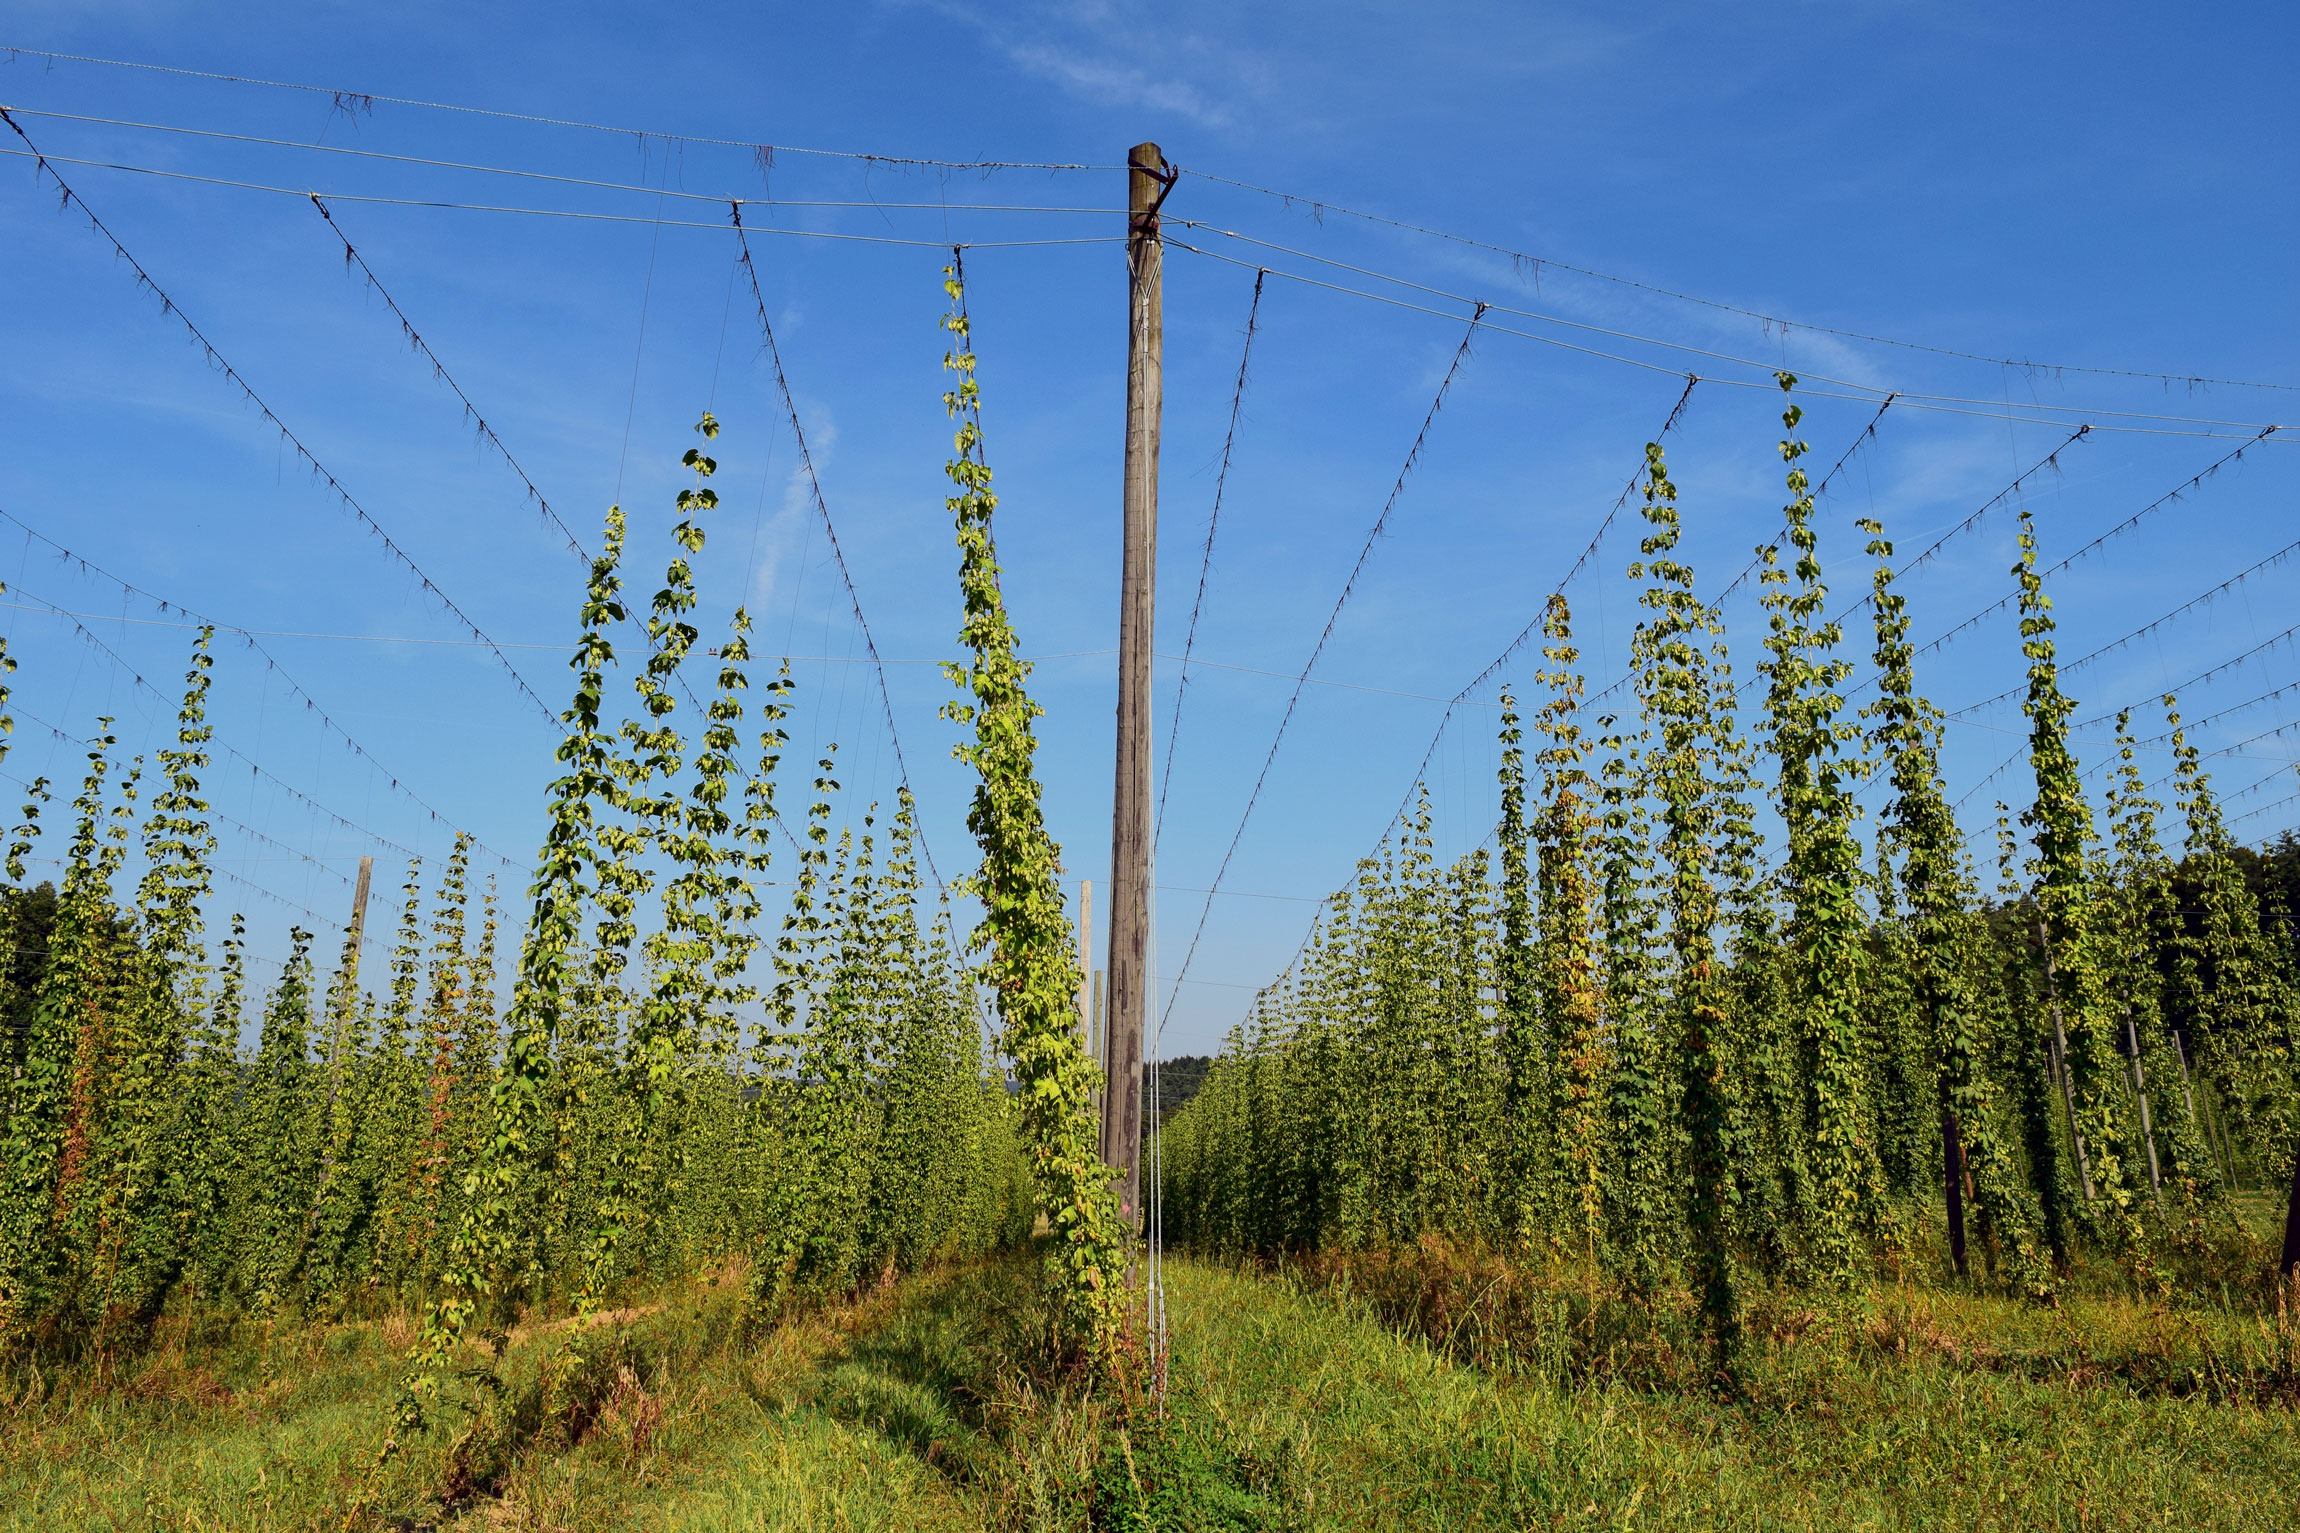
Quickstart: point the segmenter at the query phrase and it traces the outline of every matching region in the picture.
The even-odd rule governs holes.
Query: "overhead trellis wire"
[[[2000,733],[2022,735],[2023,743],[1976,782],[1952,806],[1952,812],[1960,810],[1980,789],[2028,756],[2033,747],[2027,731],[1948,716],[1950,722]],[[2293,720],[2235,743],[2199,753],[2199,761],[2218,759],[2271,760],[2277,768],[2298,764],[2287,758],[2266,758],[2242,755],[2244,747],[2300,729],[2300,720]],[[2170,730],[2132,742],[2138,749],[2163,751],[2171,748],[2155,743],[2170,739]],[[2137,701],[2077,724],[2077,729],[2110,720],[2138,705]],[[2067,743],[2098,746],[2114,751],[2120,742],[2071,738]],[[2088,776],[2114,763],[2113,755],[2096,761],[2083,775]],[[2146,785],[2151,792],[2163,787],[2174,774],[2167,774]],[[2183,726],[2191,731],[2209,720],[2200,719]],[[2260,786],[2256,784],[2229,797],[2240,798]],[[2167,695],[2153,692],[2151,698]]]
[[[1982,789],[2027,755],[2029,746],[2025,743],[1970,786],[1951,806],[1952,816],[1956,813]]]
[[[717,224],[652,216],[333,192],[319,194],[332,201],[496,213],[586,221],[641,224],[656,228],[720,229]],[[1910,408],[2038,425],[2067,426],[2074,409],[2042,405],[2021,407],[2038,413],[2016,415],[1998,402],[1960,396],[1919,394],[1897,391]],[[43,162],[87,166],[285,196],[310,197],[309,190],[102,160],[46,154]],[[1612,330],[1524,310],[1497,309],[1502,312],[1752,368],[1769,368],[1771,364],[1675,342]],[[752,225],[749,231],[815,240],[940,249],[945,240]],[[1490,322],[1486,329],[1626,365],[1675,374],[1677,368]],[[1271,267],[1265,269],[1293,281],[1444,318],[1460,318],[1445,311]],[[2207,426],[2235,426],[2261,434],[2257,424],[2093,407],[2081,413],[2131,420],[2151,420]],[[965,249],[1115,244],[1121,235],[1064,238],[957,242]],[[2130,434],[2225,438],[2233,434],[2223,430],[2188,430],[2093,421],[2096,429]],[[1869,402],[1880,392],[1875,386],[1815,375],[1815,381],[1862,392],[1849,393],[1807,388],[1806,397]],[[1484,302],[1436,288],[1295,251],[1304,259],[1336,265],[1459,303]],[[1168,238],[1174,248],[1252,269],[1266,268]],[[1733,388],[1769,389],[1770,383],[1753,379],[1713,378]],[[799,206],[774,199],[711,198],[740,205]],[[958,210],[943,204],[919,206],[945,212]],[[1269,243],[1238,234],[1229,236],[1260,245]],[[996,211],[1025,211],[1009,205]],[[21,151],[0,150],[0,154],[25,154]]]
[[[253,827],[212,807],[205,812],[209,818],[219,821],[253,840],[288,854],[290,858],[307,864],[347,887],[352,885],[351,878],[322,859]]]
[[[2040,405],[2019,407],[2036,413],[2019,414],[1996,402],[1946,403],[1902,392],[1899,401],[1907,408],[2008,423],[2069,428],[2074,409],[2047,415],[2054,407]],[[1685,376],[1678,368],[1487,321],[1485,330],[1657,373]],[[1270,266],[1270,273],[1301,284],[1458,322],[1460,314]],[[2092,422],[2089,429],[2122,434],[2230,439],[2237,433]],[[1875,403],[1879,391],[1864,385],[1849,385],[1869,392],[1852,393],[1810,388],[1800,390],[1802,397]],[[1169,247],[1247,269],[1256,269],[1258,264],[1168,238],[1163,241]],[[1702,380],[1729,387],[1773,392],[1778,386],[1770,377],[1764,380],[1702,375]],[[2247,433],[2257,433],[2257,423],[2244,423]]]
[[[2231,818],[2228,823],[2233,823],[2254,817],[2285,805],[2300,801],[2300,792],[2295,792],[2284,797],[2253,808]]]
[[[2191,734],[2212,724],[2288,695],[2300,688],[2300,680],[2283,684],[2244,702],[2184,721],[2182,728]],[[2147,744],[2169,739],[2173,731],[2168,729],[2157,734],[2141,737],[2139,743]]]
[[[218,629],[236,636],[316,639],[360,643],[409,644],[428,646],[471,646],[474,641],[378,634],[353,634],[284,630],[255,630],[232,627]],[[103,622],[190,630],[209,625],[201,622],[178,622],[63,609],[43,601],[31,606],[0,600],[0,610],[24,610]],[[1313,676],[1308,685],[1414,700],[1444,703],[1451,699],[1444,696]],[[1192,666],[1287,681],[1296,680],[1296,673],[1212,660],[1194,656]],[[1045,661],[1111,656],[1117,653],[1114,647],[1018,657],[1034,665]],[[871,665],[870,656],[808,655],[793,654],[781,657],[796,663]],[[948,661],[931,657],[888,657],[881,662],[886,665],[923,665],[940,667]],[[506,642],[504,648],[564,652],[567,645]],[[1162,651],[1155,656],[1160,661],[1179,662],[1180,656]],[[1469,706],[1491,706],[1466,699]]]
[[[2224,804],[2258,791],[2284,770],[2300,766],[2300,760],[2287,756],[2266,756],[2248,752],[2245,747],[2285,735],[2300,727],[2300,719],[2295,719],[2240,741],[2198,754],[2198,762],[2217,760],[2268,764],[2268,770],[2262,777],[2232,794],[2222,795],[2220,801]],[[2160,776],[2145,785],[2151,793],[2160,791],[2177,779],[2178,769]],[[2153,747],[2159,751],[2170,747]]]
[[[958,161],[835,150],[615,126],[494,109],[162,65],[10,46],[6,52],[58,61],[112,67],[327,96],[343,112],[371,112],[374,105],[385,104],[604,133],[641,140],[732,147],[766,155],[791,154],[854,160],[878,165],[981,172],[1003,170],[1083,171],[1125,169],[1119,165],[1006,161]]]
[[[412,858],[437,863],[442,859],[413,850],[325,806],[219,736],[216,743],[224,753],[240,761],[253,777],[261,778],[345,830]],[[154,686],[135,666],[76,616],[49,605],[51,614],[69,619],[79,638],[128,677],[134,688],[148,694],[161,709],[174,700]],[[466,837],[473,847],[483,851],[516,872],[520,866],[459,829],[455,834]],[[60,739],[82,745],[93,743],[67,734],[57,726],[35,719]],[[325,718],[306,698],[307,709]],[[22,714],[23,710],[11,701],[10,710]],[[433,818],[443,825],[449,823],[435,814]],[[39,603],[42,599],[32,595],[32,600]],[[281,672],[282,679],[294,683]]]
[[[1785,333],[1798,330],[2029,372],[2129,378],[2188,387],[2238,387],[2293,392],[2300,386],[2166,372],[2000,357],[1787,318],[1652,283],[1517,250],[1491,242],[1201,170],[1192,171],[1197,178],[1309,209],[1320,224],[1328,213],[1484,251],[1507,259],[1514,270],[1537,275],[1546,267],[1755,320]],[[954,160],[818,148],[613,125],[188,68],[30,48],[9,47],[9,54],[327,96],[338,112],[370,112],[377,103],[600,133],[637,140],[743,148],[768,163],[780,153],[840,159],[877,166],[985,173],[1007,170],[1055,172],[1109,171],[1127,168],[1112,163],[999,160]]]
[[[738,241],[738,262],[747,276],[762,337],[762,349],[768,361],[794,437],[812,501],[849,599],[853,617],[872,665],[901,786],[910,792],[911,783],[895,717],[885,666],[866,618],[857,589],[836,532],[777,343],[738,204],[730,204],[731,225]],[[944,887],[922,828],[917,834],[917,844],[939,893]]]
[[[6,109],[0,106],[0,118],[23,140],[38,166],[58,187],[64,208],[77,207],[90,225],[134,272],[136,283],[159,299],[163,315],[177,320],[209,361],[233,385],[372,536],[455,620],[490,652],[521,693],[557,728],[559,717],[529,685],[500,647],[443,591],[258,394],[75,190],[61,178]]]
[[[1625,330],[1567,319],[1561,316],[1489,302],[1491,311],[1613,339],[1628,341],[1770,373],[1778,370],[1776,364]],[[1474,301],[1466,295],[1369,268],[1321,256],[1191,220],[1178,219],[1174,222],[1244,243],[1458,303]],[[1809,381],[1876,394],[1889,393],[1919,403],[1995,406],[1995,401],[1952,395],[1925,394],[1907,390],[1885,390],[1873,385],[1817,373],[1802,374]],[[2089,407],[2083,413],[2094,416],[2256,429],[2257,423]]]
[[[577,210],[461,202],[443,199],[400,197],[330,191],[319,194],[334,202],[493,213],[666,228],[690,228],[724,232],[725,224],[633,214],[614,214]],[[0,149],[0,155],[37,159],[45,166],[56,164],[83,166],[297,198],[312,196],[309,188],[287,187],[105,160],[46,154],[33,150]],[[838,242],[947,249],[945,240],[859,234],[753,225],[750,232]],[[1067,238],[970,242],[969,248],[1013,248],[1031,246],[1094,245],[1122,242],[1122,235]]]
[[[2253,794],[2264,790],[2273,784],[2281,775],[2283,764],[2241,789],[2220,795],[2218,799],[2224,808]]]
[[[2256,733],[2229,745],[2203,754],[2208,757],[2226,756],[2241,757],[2247,747],[2269,740],[2279,738],[2300,727],[2300,719],[2295,719]]]
[[[1430,431],[1476,338],[1483,315],[1482,305],[1471,317],[1381,510],[1372,525],[1308,659],[1298,677],[1237,826],[1212,879],[1195,928],[1173,982],[1175,989],[1161,1013],[1159,1028],[1161,1033],[1202,939],[1213,900],[1242,839],[1312,671],[1328,643],[1380,536],[1383,532],[1426,445]]]
[[[2280,645],[2292,642],[2300,633],[2300,624],[2295,624],[2229,659],[2200,672],[2175,686],[2160,689],[2176,695],[2185,695],[2191,688],[2208,684],[2217,677],[2237,668]],[[2074,727],[2081,728],[2113,718],[2114,710],[2079,721]]]
[[[2295,541],[2166,613],[2112,641],[2060,667],[2063,676],[2090,665],[2193,610],[2224,595],[2254,575],[2281,564],[2300,550],[2300,541]],[[2019,694],[2017,687],[1956,710],[1950,716],[1957,717],[1986,710]],[[2295,632],[2290,630],[2225,665],[2206,672],[2172,691],[2180,691],[2242,661]],[[2082,724],[2099,723],[2113,714],[2090,717]]]
[[[1159,839],[1173,767],[1175,748],[1195,641],[1207,589],[1220,516],[1249,369],[1266,273],[1258,271],[1255,279],[1212,503],[1196,588],[1187,628],[1165,753],[1152,837],[1154,847]]]
[[[206,818],[223,823],[255,840],[271,846],[315,867],[348,886],[351,880],[317,857],[254,828],[210,805],[201,811]],[[9,706],[9,714],[45,730],[59,742],[99,750],[104,747],[96,740],[71,734],[67,729],[28,711],[12,701]],[[260,894],[320,919],[319,913],[250,880],[239,878],[241,882]],[[28,791],[45,793],[50,790],[10,773],[0,773]],[[211,873],[225,871],[219,866],[210,868]]]
[[[1797,330],[2036,373],[2071,373],[2142,380],[2193,387],[2224,386],[2300,392],[2300,385],[2256,382],[2146,370],[2114,368],[1997,357],[1786,318],[1638,280],[1516,250],[1493,243],[1195,169],[1193,177],[1309,208],[1319,224],[1327,212],[1476,249],[1507,258],[1515,271],[1537,273],[1549,268],[1752,319],[1784,333]]]
[[[1126,209],[1021,203],[1001,204],[934,202],[897,202],[880,199],[805,199],[734,196],[573,176],[527,169],[237,133],[178,125],[109,118],[13,105],[10,109],[25,116],[203,138],[432,168],[461,171],[639,194],[649,197],[720,204],[735,200],[749,206],[824,208],[866,208],[877,210],[1028,212],[1122,217]]]
[[[579,538],[556,511],[420,332],[349,238],[320,194],[312,193],[308,199],[342,245],[346,267],[357,266],[369,288],[388,306],[410,348],[420,354],[430,364],[434,377],[446,384],[460,402],[465,419],[473,424],[478,436],[490,445],[519,478],[530,500],[566,540],[569,548],[580,560],[590,558]]]
[[[2066,570],[2117,537],[2133,529],[2154,512],[2184,499],[2186,494],[2214,476],[2227,464],[2240,460],[2252,443],[2230,452],[2099,535],[2069,555],[2040,573],[2043,579]],[[1913,651],[1916,656],[1943,648],[1957,636],[2019,600],[2017,592],[2002,597]],[[2294,543],[2254,569],[2265,567],[2300,549],[2300,542]],[[2276,426],[2263,427],[2255,443],[2280,429]],[[2074,662],[2062,672],[2076,668]]]

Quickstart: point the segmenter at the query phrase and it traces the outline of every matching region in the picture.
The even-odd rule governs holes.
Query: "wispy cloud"
[[[1156,75],[1140,67],[1122,64],[1064,45],[994,39],[1013,62],[1029,73],[1064,87],[1080,97],[1110,104],[1126,104],[1177,114],[1203,126],[1225,126],[1235,119],[1229,107],[1184,78]]]
[[[762,531],[750,599],[764,612],[786,601],[797,602],[799,593],[794,583],[804,580],[806,572],[797,562],[812,555],[815,514],[807,469],[794,457],[784,479],[779,507]],[[839,433],[837,424],[824,407],[803,410],[810,454],[818,474],[826,472],[837,447]],[[787,599],[783,590],[787,583],[793,586]]]
[[[977,32],[991,48],[1023,73],[1056,85],[1076,99],[1100,106],[1161,112],[1202,127],[1229,127],[1267,93],[1272,74],[1257,55],[1227,42],[1217,47],[1200,35],[1109,0],[1038,0],[993,7],[962,0],[894,0],[924,6]]]

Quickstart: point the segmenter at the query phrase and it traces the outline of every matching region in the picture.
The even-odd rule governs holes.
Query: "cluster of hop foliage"
[[[1564,598],[1550,599],[1531,781],[1515,698],[1502,694],[1499,851],[1436,861],[1426,803],[1330,903],[1296,964],[1255,1002],[1193,1104],[1166,1129],[1163,1210],[1168,1234],[1210,1250],[1267,1253],[1396,1247],[1436,1238],[1571,1266],[1640,1296],[1664,1287],[1693,1296],[1727,1362],[1748,1282],[1840,1292],[1912,1263],[2045,1298],[2088,1256],[2158,1283],[2184,1258],[2236,1249],[2230,1196],[2240,1184],[2283,1191],[2300,1147],[2300,1007],[2286,910],[2255,899],[2194,748],[2174,730],[2183,843],[2166,847],[2124,720],[2101,819],[2072,754],[2033,529],[2024,517],[2015,567],[2036,790],[2023,869],[2004,826],[2006,884],[1985,898],[1939,775],[1940,713],[1918,691],[1890,542],[1868,521],[1877,700],[1855,711],[1843,691],[1852,666],[1827,601],[1794,403],[1784,413],[1788,495],[1782,536],[1759,552],[1765,614],[1759,718],[1741,732],[1722,621],[1678,556],[1679,500],[1659,445],[1647,447],[1632,718],[1582,721],[1584,686]],[[1855,790],[1875,776],[1890,789],[1865,844]],[[1768,807],[1781,829],[1771,856],[1759,826]]]
[[[956,254],[944,278],[950,305],[942,324],[954,341],[943,362],[956,381],[943,400],[957,427],[946,471],[955,493],[946,499],[961,554],[962,640],[970,659],[946,665],[946,677],[967,696],[944,707],[944,717],[973,728],[973,739],[953,752],[976,769],[978,784],[967,818],[984,858],[968,885],[985,912],[972,943],[987,954],[983,972],[1001,1017],[1003,1050],[1015,1063],[1022,1123],[1039,1211],[1049,1225],[1047,1286],[1063,1346],[1107,1374],[1118,1369],[1126,1308],[1121,1280],[1129,1243],[1109,1169],[1100,1159],[1090,1107],[1097,1073],[1083,1046],[1076,1003],[1082,975],[1057,884],[1060,851],[1045,828],[1032,722],[1044,711],[1026,692],[1030,665],[1017,656],[1017,637],[1005,605],[992,528],[997,502],[983,445],[977,367],[961,269]]]
[[[0,1356],[130,1346],[170,1312],[324,1316],[417,1308],[427,1316],[402,1422],[421,1420],[461,1339],[502,1337],[520,1314],[559,1306],[590,1313],[637,1287],[704,1271],[747,1271],[757,1314],[1028,1236],[1035,1220],[1026,1121],[986,1048],[976,985],[945,905],[922,894],[914,804],[839,816],[832,746],[817,765],[803,821],[789,826],[775,796],[793,687],[785,668],[750,705],[746,614],[707,652],[692,620],[715,463],[701,446],[688,452],[664,580],[644,615],[645,651],[616,706],[626,518],[612,509],[587,584],[545,835],[504,1001],[496,972],[504,924],[493,885],[476,892],[464,836],[427,886],[421,862],[409,867],[388,960],[377,974],[348,940],[330,968],[301,927],[270,984],[257,982],[238,915],[212,953],[204,920],[216,843],[207,806],[209,635],[195,647],[174,747],[122,770],[109,732],[94,740],[54,885],[23,881],[49,787],[34,783],[0,892],[0,1012]],[[681,711],[682,668],[706,653],[718,664],[700,719]],[[764,934],[759,889],[772,876],[789,886],[780,933]]]

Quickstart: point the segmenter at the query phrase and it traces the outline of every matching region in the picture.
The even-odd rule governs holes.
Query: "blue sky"
[[[1560,6],[881,4],[710,8],[72,5],[15,5],[0,44],[325,87],[318,93],[19,55],[0,59],[2,102],[62,174],[274,412],[555,708],[582,570],[300,192],[326,193],[339,226],[555,510],[591,545],[613,500],[634,516],[632,588],[651,590],[694,416],[719,414],[722,507],[700,566],[706,633],[747,602],[762,651],[797,655],[793,758],[835,739],[851,807],[890,797],[898,774],[872,673],[810,502],[718,200],[746,197],[763,289],[840,541],[886,668],[902,750],[944,876],[971,863],[940,677],[958,625],[945,492],[940,266],[965,241],[1009,600],[1037,672],[1049,813],[1071,878],[1106,874],[1124,320],[1118,170],[947,172],[803,150],[1112,166],[1145,137],[1181,166],[1169,257],[1160,650],[1181,649],[1257,265],[1269,267],[1196,655],[1182,715],[1158,866],[1162,1008],[1273,731],[1480,299],[1490,311],[1303,696],[1172,1009],[1165,1053],[1210,1047],[1407,796],[1424,753],[1440,849],[1466,850],[1492,828],[1496,686],[1535,667],[1523,654],[1446,716],[1446,702],[1501,654],[1589,542],[1693,371],[1702,375],[1667,443],[1702,589],[1716,593],[1780,523],[1776,366],[1801,372],[1815,477],[1846,460],[1822,505],[1823,557],[1848,599],[1867,582],[1854,516],[1880,515],[1907,556],[1973,514],[2085,424],[2095,428],[1908,580],[1920,643],[2003,597],[2020,503],[2051,563],[2299,412],[2290,9]],[[260,952],[293,920],[340,919],[359,854],[440,853],[454,824],[519,863],[536,841],[553,731],[502,668],[352,517],[22,157],[0,161],[0,512],[19,718],[7,773],[69,777],[99,713],[138,751],[164,739],[189,621],[58,558],[24,526],[149,593],[264,638],[219,648],[215,800]],[[2082,720],[2255,653],[2185,692],[2221,787],[2249,840],[2300,822],[2294,739],[2293,569],[2275,564],[2070,675]],[[2052,580],[2069,660],[2187,604],[2297,539],[2294,446],[2272,436]],[[1635,617],[1628,510],[1570,586],[1594,688],[1618,677]],[[2016,705],[1956,719],[1946,760],[1972,829],[2020,791]],[[1926,692],[1959,710],[2018,680],[2017,636],[2000,613],[1919,662]],[[339,107],[334,88],[678,136],[642,136],[383,102]],[[1728,606],[1738,672],[1750,673],[1762,622],[1745,585]],[[1467,237],[1452,242],[1312,206],[1320,201]],[[1160,760],[1176,666],[1161,665]]]

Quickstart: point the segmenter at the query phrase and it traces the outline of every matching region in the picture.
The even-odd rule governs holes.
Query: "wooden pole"
[[[338,994],[334,1006],[333,1031],[329,1052],[328,1108],[332,1115],[341,1087],[346,1023],[353,1009],[359,1004],[358,973],[373,866],[373,856],[362,856],[355,883],[342,972],[338,982]],[[335,1159],[335,1142],[331,1136],[323,1162],[323,1182],[332,1175]]]
[[[2124,1016],[2130,1062],[2130,1077],[2137,1104],[2143,1137],[2147,1147],[2153,1201],[2161,1207],[2161,1171],[2159,1158],[2153,1137],[2152,1117],[2146,1091],[2146,1080],[2131,1001],[2127,993],[2124,1004]]]
[[[2291,1283],[2300,1272],[2300,1152],[2296,1152],[2294,1168],[2288,1198],[2278,1276],[2282,1282]]]
[[[2057,987],[2054,959],[2042,917],[2032,921],[2032,938],[2042,958],[2044,987],[2053,1026],[2052,1055],[2064,1104],[2085,1203],[2092,1204],[2096,1196],[2085,1147],[2078,1124],[2069,1069],[2067,1037]]]
[[[332,1103],[340,1079],[344,1024],[351,1008],[357,1004],[357,977],[364,934],[364,924],[369,898],[373,865],[373,856],[363,856],[360,860],[354,889],[345,953],[345,970],[340,982],[344,991],[343,1003],[338,1007],[331,1053],[330,1099]]]
[[[1954,1270],[1960,1278],[1968,1275],[1964,1187],[1967,1169],[1961,1138],[1961,1129],[1947,1083],[1947,1071],[1938,1074],[1939,1119],[1944,1158],[1944,1195],[1947,1227]]]
[[[1099,987],[1099,971],[1095,966],[1093,940],[1093,902],[1091,881],[1080,880],[1078,927],[1078,955],[1081,968],[1078,998],[1082,1050],[1096,1071],[1096,1084],[1090,1093],[1089,1110],[1099,1135],[1104,1093],[1100,1082],[1103,1065]]]
[[[1079,1019],[1079,1036],[1082,1048],[1092,1057],[1094,1047],[1092,982],[1093,968],[1092,945],[1092,881],[1081,879],[1080,884],[1078,926],[1080,977],[1078,993]]]
[[[1148,991],[1150,812],[1152,783],[1151,706],[1159,440],[1162,400],[1162,270],[1157,213],[1173,178],[1156,143],[1142,143],[1129,151],[1129,336],[1123,477],[1123,529],[1108,975],[1109,1043],[1101,1145],[1104,1161],[1116,1169],[1123,1220],[1133,1228],[1140,1216],[1141,1066]]]
[[[1092,1012],[1091,1055],[1097,1067],[1106,1066],[1108,1047],[1105,995],[1105,971],[1098,967],[1092,973]],[[1097,1114],[1101,1097],[1101,1091],[1098,1085],[1096,1094]]]
[[[374,858],[364,855],[360,860],[354,891],[352,912],[348,941],[351,963],[355,973],[364,934],[364,922],[368,904]]]

